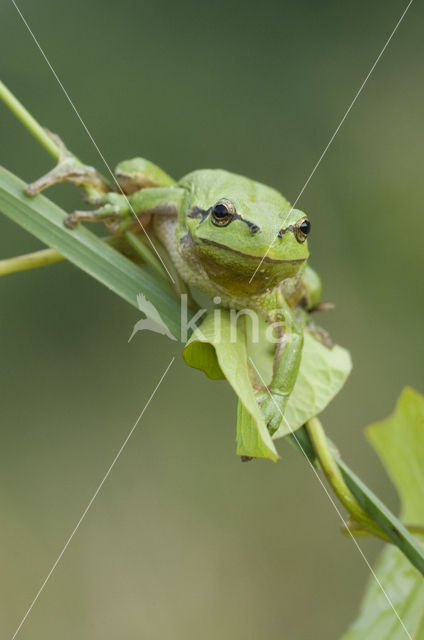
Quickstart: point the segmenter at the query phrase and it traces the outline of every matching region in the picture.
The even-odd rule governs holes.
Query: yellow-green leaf
[[[213,313],[209,313],[198,329],[195,330],[183,353],[185,361],[191,366],[202,369],[212,378],[225,377],[234,390],[239,399],[237,435],[237,454],[257,457],[265,457],[275,461],[278,457],[274,444],[264,422],[249,376],[246,344],[243,331],[239,326],[232,323],[229,311],[221,309],[218,316]]]
[[[381,458],[388,472],[400,495],[402,504],[402,519],[409,522],[419,522],[424,524],[424,397],[412,388],[407,387],[403,391],[397,403],[394,413],[384,420],[370,425],[367,429],[367,436]]]
[[[400,551],[392,546],[387,546],[380,557],[374,570],[381,585],[371,575],[358,618],[341,640],[403,640],[408,637],[417,640],[424,640],[424,579],[421,573],[415,569]],[[367,428],[368,437],[381,458],[401,497],[402,503],[402,519],[406,519],[411,524],[424,526],[424,397],[409,387],[403,391],[392,416]],[[424,538],[421,539],[424,547]]]

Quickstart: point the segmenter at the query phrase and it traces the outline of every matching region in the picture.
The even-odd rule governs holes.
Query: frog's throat
[[[227,252],[233,253],[243,257],[244,258],[251,259],[258,262],[265,262],[277,264],[299,264],[306,261],[304,258],[296,259],[278,259],[272,258],[268,255],[262,256],[258,256],[251,254],[245,253],[232,248],[227,245],[216,242],[209,239],[199,238],[201,243],[214,246]]]
[[[192,284],[208,292],[213,291],[220,295],[223,290],[232,297],[244,297],[266,293],[286,280],[296,286],[307,259],[280,260],[267,256],[256,276],[252,279],[257,264],[261,264],[262,257],[242,252],[211,240],[197,238],[196,245],[189,230],[180,238],[178,252],[185,264],[189,266],[192,271]]]

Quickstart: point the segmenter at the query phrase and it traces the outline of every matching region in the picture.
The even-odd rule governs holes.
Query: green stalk
[[[346,464],[342,459],[337,449],[326,437],[320,421],[316,418],[312,418],[303,428],[298,430],[295,435],[287,436],[293,444],[306,455],[313,464],[318,460],[334,492],[348,510],[353,517],[352,536],[357,533],[358,520],[364,512],[367,519],[371,521],[378,531],[378,537],[383,537],[399,548],[402,553],[408,558],[412,565],[424,575],[424,549],[421,543],[411,533],[421,533],[422,527],[416,528],[412,526],[410,531],[399,520],[370,489]],[[365,526],[367,533],[372,533],[366,521]],[[361,519],[360,526],[365,522]]]
[[[43,127],[38,123],[22,104],[10,91],[0,79],[0,98],[9,108],[12,112],[49,153],[58,161],[60,157],[60,150],[58,146]]]
[[[11,258],[0,260],[0,277],[27,270],[35,269],[50,265],[61,261],[65,261],[66,259],[60,252],[55,249],[49,248],[34,252],[17,256]],[[120,238],[115,236],[108,236],[101,238],[104,242],[119,249],[116,245],[119,245]]]
[[[348,536],[351,534],[357,537],[367,536],[372,535],[370,531],[362,527],[360,524],[352,520],[347,521],[347,526],[342,527],[341,531],[343,535]],[[405,524],[404,526],[408,532],[414,535],[420,536],[424,536],[424,526],[420,525],[410,524]]]
[[[339,468],[331,452],[326,435],[321,423],[316,416],[307,422],[306,427],[308,434],[314,448],[315,453],[320,463],[322,470],[334,492],[353,518],[354,522],[359,524],[366,530],[388,542],[387,536],[381,532],[362,507],[358,503],[346,484]]]
[[[6,259],[0,261],[0,277],[22,271],[34,269],[65,260],[64,256],[54,249],[45,249],[39,251]]]

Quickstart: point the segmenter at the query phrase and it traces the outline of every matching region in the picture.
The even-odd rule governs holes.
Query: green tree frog
[[[307,240],[311,227],[308,217],[301,211],[292,208],[289,203],[277,190],[248,178],[218,169],[193,171],[177,182],[151,162],[138,158],[122,162],[117,166],[115,174],[120,192],[112,190],[94,169],[81,164],[66,152],[57,167],[25,189],[28,195],[34,195],[49,185],[64,181],[72,181],[85,189],[88,202],[96,207],[93,211],[76,211],[68,216],[64,224],[73,229],[81,221],[102,221],[117,234],[131,228],[138,229],[141,221],[166,249],[180,275],[186,283],[214,297],[218,296],[224,306],[239,309],[251,309],[262,315],[268,323],[274,324],[276,335],[273,374],[269,389],[257,389],[257,399],[270,432],[274,433],[278,428],[299,370],[307,311],[316,306],[320,298],[321,285],[318,276],[307,264],[309,253]]]

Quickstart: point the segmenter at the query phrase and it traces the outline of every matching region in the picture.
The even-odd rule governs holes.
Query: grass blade
[[[356,475],[344,462],[340,457],[335,456],[338,465],[350,490],[358,502],[387,536],[394,545],[398,547],[414,566],[424,575],[424,548],[419,542],[406,528],[399,520],[381,501]]]
[[[159,276],[151,272],[144,266],[138,266],[114,249],[103,242],[94,234],[82,226],[70,231],[63,224],[66,213],[42,194],[30,199],[24,192],[25,183],[4,168],[0,167],[0,211],[48,246],[55,249],[67,259],[132,305],[137,307],[137,294],[142,293],[153,304],[172,333],[176,336],[180,336],[180,304],[171,287]]]

